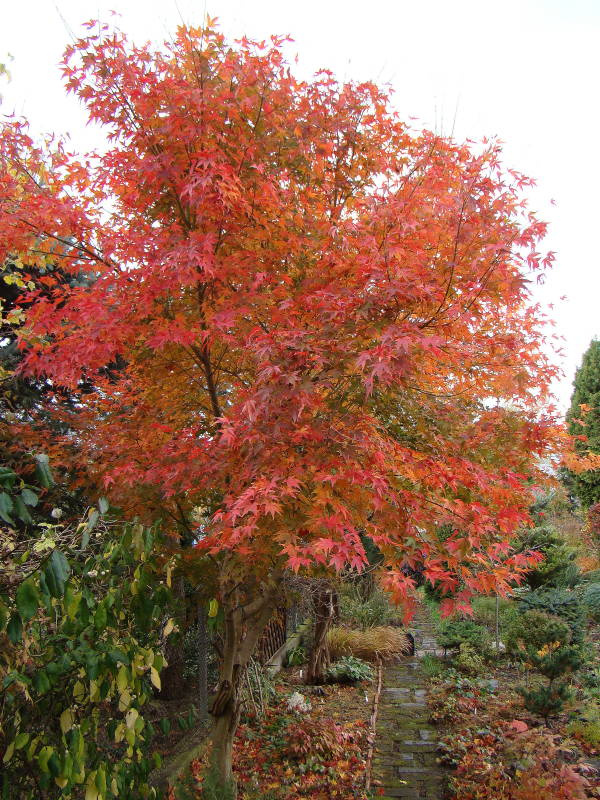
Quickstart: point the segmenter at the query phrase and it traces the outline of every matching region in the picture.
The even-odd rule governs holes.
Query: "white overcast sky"
[[[557,251],[556,266],[535,294],[542,302],[554,304],[555,329],[564,339],[564,377],[556,389],[561,407],[568,405],[575,370],[592,337],[600,335],[600,203],[598,197],[600,182],[600,0],[367,0],[113,0],[0,0],[0,63],[11,53],[11,82],[0,86],[3,114],[15,111],[28,117],[35,132],[50,131],[70,134],[76,148],[87,149],[98,144],[98,132],[86,127],[84,114],[73,97],[65,97],[57,64],[71,34],[79,35],[81,22],[96,17],[109,22],[111,9],[120,12],[119,26],[137,42],[165,40],[179,23],[201,24],[206,12],[217,19],[227,37],[265,38],[273,34],[290,34],[295,41],[289,48],[290,59],[298,54],[298,69],[304,76],[323,66],[333,70],[339,78],[369,79],[393,85],[395,106],[404,118],[417,117],[422,126],[463,139],[497,136],[504,142],[504,163],[536,179],[538,186],[531,196],[532,205],[551,226],[545,249]]]

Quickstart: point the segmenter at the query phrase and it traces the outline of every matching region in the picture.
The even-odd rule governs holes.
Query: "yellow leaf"
[[[90,702],[95,702],[100,700],[100,692],[99,687],[96,680],[90,680]]]
[[[160,691],[161,689],[161,683],[160,676],[157,670],[153,667],[151,667],[150,672],[150,676],[152,684]]]
[[[127,712],[125,719],[126,725],[128,729],[132,729],[134,726],[137,719],[139,715],[137,710],[134,707]]]
[[[74,698],[77,702],[81,702],[84,697],[85,689],[84,685],[81,681],[77,681],[74,687],[73,692]]]
[[[118,688],[121,692],[127,688],[128,682],[128,672],[126,667],[122,665],[119,669],[117,675],[116,683]]]
[[[210,600],[208,616],[212,618],[216,617],[218,612],[218,601],[214,598]]]
[[[60,716],[60,725],[62,733],[65,734],[73,727],[74,721],[74,717],[71,709],[65,709]]]
[[[172,577],[172,568],[173,567],[169,566],[167,567],[166,580],[167,586],[170,588],[172,584],[171,575]]]
[[[8,745],[3,758],[3,763],[8,763],[12,757],[15,747],[14,741]]]
[[[120,711],[124,711],[128,708],[131,703],[131,696],[130,691],[126,690],[120,693],[118,707]]]
[[[173,631],[174,627],[175,627],[173,618],[170,618],[167,622],[163,631],[163,636],[167,636]]]
[[[125,733],[125,726],[122,722],[117,725],[115,732],[114,736],[116,744],[123,740]]]
[[[69,780],[65,777],[57,777],[55,778],[55,782],[61,789],[63,788],[67,785],[68,781]]]
[[[98,800],[99,794],[96,786],[95,785],[95,771],[88,776],[88,781],[86,785],[85,800]]]

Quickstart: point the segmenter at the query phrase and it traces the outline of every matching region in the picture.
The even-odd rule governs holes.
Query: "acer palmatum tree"
[[[530,299],[526,278],[551,262],[536,250],[546,227],[527,211],[520,195],[528,180],[502,170],[495,143],[474,150],[428,132],[411,132],[391,108],[389,93],[367,83],[340,83],[327,71],[306,82],[294,78],[282,55],[282,40],[228,44],[216,30],[180,29],[173,41],[158,49],[133,46],[123,35],[95,25],[65,54],[64,80],[108,134],[107,152],[78,159],[59,143],[36,147],[22,122],[8,121],[1,138],[0,257],[60,265],[61,273],[94,272],[94,283],[79,287],[45,277],[45,291],[27,293],[24,370],[75,392],[83,379],[90,388],[70,422],[71,439],[114,501],[144,517],[160,506],[166,517],[189,525],[192,509],[205,520],[196,533],[197,553],[217,569],[225,626],[220,686],[213,706],[215,763],[222,782],[231,780],[231,746],[239,711],[239,684],[254,645],[270,616],[285,571],[361,569],[366,561],[361,536],[367,535],[381,551],[380,580],[396,599],[410,606],[414,585],[408,570],[422,564],[425,578],[454,592],[452,602],[465,605],[473,591],[503,591],[528,562],[526,556],[510,557],[510,536],[527,518],[530,479],[553,437],[552,418],[541,411],[554,371],[542,349],[542,315]],[[448,523],[456,532],[441,542],[433,528]]]

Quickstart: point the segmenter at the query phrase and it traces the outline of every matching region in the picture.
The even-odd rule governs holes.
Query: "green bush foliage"
[[[558,642],[565,645],[571,642],[572,633],[569,625],[558,617],[554,617],[538,610],[533,610],[522,613],[515,612],[506,619],[503,630],[504,642],[508,653],[522,660],[527,660],[528,646],[536,650],[543,648],[547,642]]]
[[[600,582],[588,584],[585,589],[583,596],[583,602],[589,616],[596,622],[600,622]]]
[[[287,666],[300,666],[305,663],[307,658],[305,649],[300,646],[294,648],[288,652],[286,659]]]
[[[569,723],[567,730],[575,738],[580,740],[593,749],[600,749],[600,703],[591,703],[578,714],[578,718]]]
[[[371,680],[373,675],[371,666],[362,660],[352,656],[346,656],[337,661],[329,667],[326,674],[328,681],[338,683],[354,683],[365,680]]]
[[[544,560],[526,575],[526,582],[533,590],[542,587],[573,587],[579,582],[581,573],[575,562],[577,551],[563,539],[560,533],[547,524],[522,531],[516,548],[517,552],[537,551],[544,556]]]
[[[572,634],[569,625],[563,620],[532,610],[521,615],[522,626],[515,649],[520,653],[528,668],[532,669],[547,679],[547,683],[529,688],[519,689],[528,710],[547,719],[560,712],[573,695],[568,682],[568,676],[579,668],[583,661],[580,647],[570,643]]]
[[[446,650],[451,649],[459,649],[462,643],[468,643],[478,654],[487,653],[490,648],[490,635],[485,627],[470,620],[455,617],[443,620],[439,623],[437,633],[437,640],[440,646]]]
[[[571,640],[573,644],[579,645],[583,643],[585,627],[585,616],[583,604],[576,593],[561,589],[540,589],[528,593],[522,596],[519,603],[519,610],[523,613],[532,610],[540,611],[551,616],[558,617],[565,621],[569,626],[571,631]]]
[[[395,624],[400,625],[402,621],[402,616],[398,609],[391,605],[387,596],[383,591],[376,589],[367,600],[363,600],[354,590],[339,594],[339,602],[340,622],[344,625],[365,630],[369,628],[387,626]]]
[[[460,645],[459,653],[453,661],[454,665],[460,672],[470,676],[480,676],[485,672],[486,668],[485,662],[480,653],[470,643],[463,641]]]
[[[165,663],[161,648],[174,623],[166,618],[171,596],[165,580],[166,559],[158,554],[159,532],[138,524],[104,523],[99,512],[107,510],[103,501],[98,509],[92,509],[78,526],[41,523],[22,534],[0,529],[0,545],[9,552],[0,602],[0,750],[4,752],[2,765],[4,797],[43,798],[139,798],[155,796],[148,783],[148,774],[159,762],[150,757],[151,726],[143,720],[142,708],[160,683],[160,672]]]

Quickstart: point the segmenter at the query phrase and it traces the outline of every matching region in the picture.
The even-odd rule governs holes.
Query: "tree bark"
[[[330,655],[327,640],[327,634],[336,615],[337,605],[337,595],[334,589],[328,585],[318,588],[314,597],[313,604],[315,616],[315,624],[314,637],[308,663],[306,681],[306,685],[318,685],[324,683],[326,678],[326,671],[330,663]]]
[[[167,666],[163,671],[161,677],[162,686],[159,697],[163,700],[179,700],[186,696],[187,683],[184,677],[185,660],[184,651],[184,643],[186,624],[185,591],[184,578],[180,577],[177,581],[174,594],[177,599],[178,611],[176,618],[180,632],[169,637],[165,645],[165,657],[167,661]]]
[[[212,737],[212,765],[213,778],[224,797],[237,796],[232,767],[233,743],[241,712],[240,691],[247,666],[258,640],[275,610],[278,590],[281,583],[281,574],[276,572],[250,596],[250,591],[243,592],[239,586],[233,589],[222,585],[221,602],[224,612],[224,635],[219,684],[209,711],[214,719]]]

